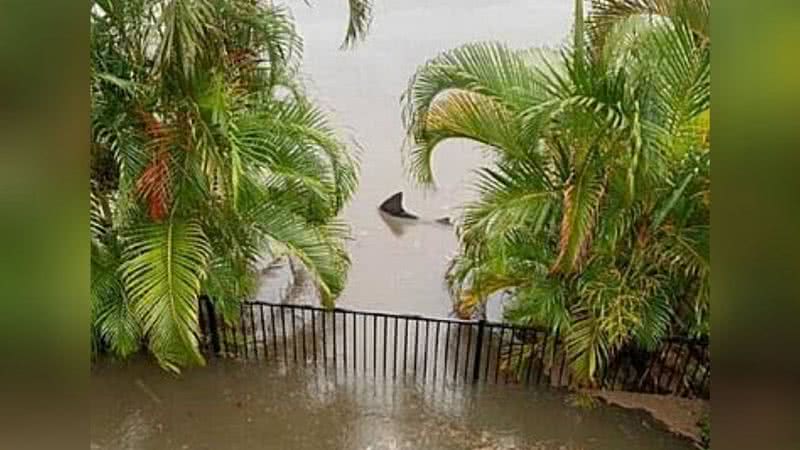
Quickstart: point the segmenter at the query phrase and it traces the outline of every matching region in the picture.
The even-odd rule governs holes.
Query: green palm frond
[[[657,66],[657,72],[653,85],[654,100],[652,112],[658,114],[660,124],[664,124],[655,142],[672,153],[684,153],[704,137],[704,128],[696,119],[709,111],[711,98],[711,75],[710,52],[706,49],[698,49],[694,44],[694,39],[686,27],[677,26],[654,35],[650,43],[650,50],[660,62]]]
[[[517,111],[525,105],[541,99],[541,80],[534,69],[540,58],[535,53],[513,50],[501,44],[489,42],[490,43],[472,43],[443,53],[424,64],[409,81],[409,86],[401,98],[404,104],[403,119],[407,129],[420,132],[424,129],[425,117],[438,95],[451,90],[458,90],[490,97],[511,111]]]
[[[589,244],[593,236],[595,224],[605,189],[602,176],[597,168],[587,165],[582,172],[576,175],[573,181],[564,191],[563,212],[560,230],[559,253],[552,269],[552,273],[569,273],[577,270],[589,251]]]
[[[543,81],[536,69],[545,57],[541,52],[514,51],[499,43],[473,43],[441,54],[423,65],[411,79],[408,88],[402,97],[404,122],[411,142],[409,171],[421,185],[433,185],[432,155],[437,145],[450,138],[467,138],[487,146],[508,157],[520,157],[536,147],[542,125],[530,120],[521,123],[519,113],[530,104],[541,102],[544,94]]]
[[[608,341],[603,331],[599,318],[594,315],[590,308],[579,306],[572,313],[574,318],[565,338],[567,355],[570,361],[570,368],[577,379],[583,381],[593,382],[605,366],[614,350]]]
[[[421,128],[413,138],[414,144],[408,155],[409,171],[421,185],[432,185],[434,181],[433,158],[435,149],[444,141],[455,138],[466,138],[488,147],[501,154],[506,153],[523,154],[535,141],[522,140],[519,132],[520,126],[511,113],[491,98],[480,95],[463,92],[453,92],[440,97],[429,109],[425,117],[426,123],[417,125]]]
[[[477,188],[480,195],[479,199],[468,204],[465,208],[463,237],[468,240],[476,234],[488,239],[505,236],[509,232],[524,226],[530,231],[530,224],[538,224],[531,231],[538,233],[549,216],[557,212],[560,206],[558,191],[549,174],[535,161],[517,161],[512,164],[500,164],[497,169],[484,168],[480,172]]]
[[[643,16],[650,19],[659,18],[682,22],[688,25],[694,33],[706,40],[710,41],[710,0],[593,0],[589,20],[589,26],[593,40],[598,46],[602,46],[606,37],[614,27],[632,18]]]
[[[373,0],[348,0],[349,12],[349,17],[348,24],[344,40],[341,45],[341,48],[348,48],[353,46],[358,40],[363,39],[366,35],[373,19],[373,8],[372,4]]]
[[[103,345],[108,346],[115,354],[124,358],[132,354],[140,348],[141,330],[138,322],[119,276],[118,271],[121,261],[119,250],[116,246],[109,248],[93,242],[91,246],[90,271],[90,296],[92,308],[92,314],[93,334],[100,339]]]
[[[568,285],[559,280],[540,275],[530,274],[532,279],[528,286],[516,291],[511,303],[504,311],[504,318],[514,323],[530,326],[544,326],[556,333],[567,330],[572,320],[572,314],[569,309],[570,301],[570,293]]]
[[[172,0],[163,6],[162,22],[163,34],[157,54],[155,66],[160,73],[165,76],[175,77],[181,83],[189,83],[202,67],[207,67],[215,60],[222,57],[220,46],[221,41],[216,16],[216,8],[207,0]]]
[[[266,202],[249,212],[255,220],[254,224],[264,238],[273,257],[288,255],[300,261],[311,274],[320,293],[324,304],[330,306],[338,295],[343,290],[350,262],[344,248],[344,241],[350,233],[348,227],[342,223],[334,221],[322,226],[313,226],[300,216],[293,214],[290,210],[282,208],[277,204]]]
[[[243,116],[237,119],[233,138],[238,142],[243,156],[251,166],[263,169],[267,184],[275,187],[295,189],[298,185],[321,203],[332,207],[329,216],[335,215],[352,196],[357,186],[358,164],[330,127],[321,111],[311,106],[292,102],[276,102],[263,112]]]
[[[172,219],[161,224],[145,224],[131,228],[125,237],[124,261],[120,267],[121,278],[136,315],[140,318],[143,332],[148,341],[150,349],[164,368],[174,371],[191,364],[201,364],[205,361],[198,351],[198,297],[202,282],[206,275],[211,250],[202,228],[195,222]]]

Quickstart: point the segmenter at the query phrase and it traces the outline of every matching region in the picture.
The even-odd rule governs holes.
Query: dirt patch
[[[700,442],[700,429],[698,423],[704,415],[709,414],[711,409],[710,401],[701,399],[690,399],[664,395],[646,394],[617,391],[586,391],[590,394],[612,404],[631,409],[642,409],[649,413],[657,420],[662,423],[672,432],[689,438],[696,442]]]

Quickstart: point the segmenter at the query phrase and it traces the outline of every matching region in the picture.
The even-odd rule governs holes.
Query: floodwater
[[[572,406],[566,393],[547,389],[527,389],[506,385],[473,385],[386,380],[380,377],[328,374],[297,366],[213,361],[208,367],[190,370],[178,378],[168,375],[143,358],[124,363],[101,362],[91,369],[91,437],[93,449],[444,449],[610,449],[689,449],[690,443],[669,434],[642,413],[604,405],[591,410]],[[436,157],[437,191],[417,190],[403,172],[400,150],[404,140],[399,98],[416,67],[441,51],[469,41],[499,39],[513,46],[556,45],[570,32],[571,0],[406,0],[376,2],[374,25],[367,40],[351,51],[338,51],[346,22],[346,1],[319,1],[311,9],[298,1],[290,2],[305,40],[305,68],[311,93],[331,112],[335,124],[362,147],[361,187],[344,215],[353,227],[353,239],[349,246],[353,263],[348,285],[338,303],[350,308],[447,317],[452,307],[442,278],[448,261],[458,247],[453,228],[433,222],[438,218],[458,214],[457,206],[472,195],[468,188],[471,172],[487,161],[471,143],[447,142]],[[396,191],[404,191],[406,208],[422,217],[418,223],[386,223],[376,206]],[[287,293],[284,278],[267,274],[259,298],[268,300]],[[499,315],[499,305],[492,305],[489,317]]]
[[[405,137],[401,119],[400,98],[416,68],[441,52],[474,41],[501,40],[514,47],[559,44],[569,34],[573,2],[569,0],[380,0],[375,2],[374,21],[369,37],[350,51],[338,51],[347,17],[344,1],[317,1],[310,9],[297,2],[294,9],[305,42],[304,65],[309,76],[309,90],[325,107],[330,109],[339,128],[362,147],[362,169],[359,190],[344,215],[353,228],[354,240],[349,247],[353,263],[347,287],[339,303],[353,308],[444,316],[452,310],[443,279],[448,260],[456,252],[457,244],[453,228],[434,223],[435,219],[457,214],[459,205],[472,195],[469,186],[473,171],[486,162],[477,145],[464,141],[445,142],[435,157],[437,190],[420,190],[404,173],[401,152]],[[406,209],[421,216],[420,223],[395,224],[393,231],[377,212],[378,205],[398,190],[404,192]]]
[[[90,433],[93,449],[225,449],[424,450],[488,450],[492,449],[567,450],[631,450],[690,449],[690,444],[664,431],[645,414],[608,406],[586,409],[570,405],[566,396],[556,391],[524,389],[514,386],[425,384],[365,377],[323,375],[321,371],[271,364],[226,362],[188,371],[178,380],[142,359],[123,365],[104,363],[94,367],[92,375],[92,417]]]

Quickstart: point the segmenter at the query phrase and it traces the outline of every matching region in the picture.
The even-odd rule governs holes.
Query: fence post
[[[480,319],[478,322],[478,331],[476,339],[476,348],[474,356],[473,367],[473,382],[478,382],[480,377],[480,365],[485,324],[485,319]]]
[[[219,329],[218,331],[215,308],[209,297],[203,296],[201,299],[205,305],[207,313],[208,325],[212,348],[215,356],[219,354],[220,350]]]

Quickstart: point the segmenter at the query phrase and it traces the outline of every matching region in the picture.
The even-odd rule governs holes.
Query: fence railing
[[[201,302],[200,317],[203,349],[209,354],[226,355],[285,363],[313,365],[321,370],[390,378],[410,377],[424,383],[467,383],[484,382],[563,387],[573,385],[568,356],[563,340],[543,328],[515,326],[508,324],[355,310],[251,301],[242,303],[237,320],[225,321],[207,299]],[[710,356],[707,342],[674,338],[666,340],[653,352],[636,349],[622,349],[598,377],[597,386],[610,389],[706,398],[710,396]]]

